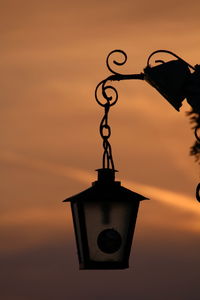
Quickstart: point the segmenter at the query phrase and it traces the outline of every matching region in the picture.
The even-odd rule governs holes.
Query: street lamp
[[[108,68],[112,75],[101,81],[97,86],[95,92],[95,97],[98,104],[104,108],[104,114],[100,124],[99,132],[103,140],[103,151],[102,168],[98,170],[98,177],[97,181],[93,182],[91,187],[78,194],[64,200],[64,202],[70,202],[72,213],[77,246],[80,269],[123,269],[128,268],[128,264],[131,247],[136,221],[140,201],[147,199],[147,198],[122,186],[120,182],[115,180],[115,169],[111,146],[109,140],[111,133],[111,128],[108,123],[108,116],[110,108],[115,105],[118,99],[118,93],[116,89],[110,82],[114,81],[138,79],[147,81],[152,86],[178,111],[182,105],[182,101],[186,98],[196,114],[200,114],[200,65],[193,67],[178,56],[170,51],[162,50],[155,51],[149,56],[144,73],[136,74],[122,74],[115,71],[110,64],[110,57],[117,53],[122,55],[124,59],[120,62],[113,59],[112,64],[119,66],[126,64],[127,56],[125,52],[121,50],[113,50],[108,56],[106,62]],[[155,60],[159,65],[151,67],[150,60],[156,53],[167,53],[172,55],[177,59],[166,62],[162,60]],[[195,129],[198,147],[200,146],[200,139],[198,133],[200,126],[198,123]],[[200,182],[196,190],[196,198],[200,202]]]
[[[180,108],[184,99],[187,98],[187,101],[191,106],[196,113],[200,113],[200,65],[197,65],[194,67],[172,52],[165,50],[157,50],[152,53],[149,57],[147,62],[147,66],[144,70],[144,79],[160,92],[159,93],[175,108],[178,112]],[[160,64],[153,67],[150,64],[150,60],[156,53],[166,53],[170,54],[177,59],[166,62],[162,60],[156,60],[155,62]],[[193,72],[192,74],[191,69]]]
[[[128,268],[128,263],[134,230],[140,201],[145,200],[145,197],[129,190],[122,186],[120,182],[114,180],[115,171],[111,169],[106,168],[98,170],[98,180],[93,183],[91,187],[76,195],[64,200],[64,202],[71,202],[71,206],[78,253],[80,269],[121,269]]]
[[[121,50],[112,50],[107,57],[106,63],[107,67],[112,74],[97,85],[95,92],[95,96],[98,103],[103,106],[104,105],[99,99],[99,94],[103,96],[103,99],[110,103],[110,106],[114,105],[118,99],[118,93],[116,89],[112,84],[112,81],[131,80],[144,80],[150,84],[178,111],[182,105],[183,100],[186,99],[193,110],[189,113],[195,115],[190,119],[195,123],[194,128],[194,133],[196,138],[196,142],[191,151],[191,155],[196,155],[197,159],[200,159],[200,85],[200,65],[192,66],[180,57],[172,52],[167,50],[156,50],[147,58],[147,65],[144,69],[144,73],[136,74],[123,74],[114,70],[110,62],[111,58],[114,54],[118,54],[122,55],[122,61],[112,60],[112,64],[116,66],[121,66],[125,64],[127,60],[127,54]],[[171,60],[166,62],[160,59],[155,60],[156,66],[152,66],[150,62],[153,56],[159,53],[169,54],[174,58]],[[196,189],[196,198],[200,203],[200,182]],[[112,94],[108,94],[112,92]]]

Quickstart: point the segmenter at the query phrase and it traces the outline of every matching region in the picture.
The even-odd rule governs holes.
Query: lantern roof
[[[121,182],[117,181],[114,180],[114,174],[115,170],[109,169],[98,169],[98,180],[92,183],[92,186],[85,190],[77,194],[65,199],[63,202],[86,201],[84,200],[90,201],[101,200],[103,196],[105,200],[106,198],[110,201],[117,201],[135,201],[150,200],[144,196],[130,190],[122,186],[121,187]]]

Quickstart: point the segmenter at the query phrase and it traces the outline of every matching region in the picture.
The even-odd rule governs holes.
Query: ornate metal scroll
[[[112,150],[111,145],[108,140],[111,135],[111,128],[108,124],[108,114],[111,106],[115,105],[118,99],[118,93],[116,89],[110,82],[131,79],[137,79],[144,80],[144,73],[138,74],[123,74],[115,71],[111,65],[111,56],[116,54],[120,54],[123,60],[120,61],[112,59],[112,64],[116,66],[122,66],[126,63],[127,59],[127,55],[124,51],[120,50],[114,50],[109,53],[106,60],[106,64],[109,71],[113,74],[100,82],[97,86],[95,90],[95,97],[97,102],[100,106],[104,107],[104,115],[101,121],[100,126],[100,134],[103,140],[103,150],[104,148],[102,163],[104,168],[112,168],[114,171],[114,162],[112,154]]]

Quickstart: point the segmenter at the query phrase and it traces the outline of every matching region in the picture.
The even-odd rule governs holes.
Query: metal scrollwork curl
[[[125,64],[127,60],[127,54],[122,50],[116,49],[118,50],[114,50],[109,53],[107,57],[106,62],[107,67],[111,73],[112,73],[116,75],[124,75],[114,70],[113,69],[110,64],[110,59],[112,55],[113,57],[113,54],[118,54],[122,55],[122,60],[120,61],[114,60],[113,58],[112,63],[118,66],[121,66]]]
[[[96,100],[99,105],[103,106],[107,105],[107,103],[111,106],[112,106],[117,103],[118,97],[118,93],[115,87],[110,84],[107,84],[108,81],[113,81],[128,80],[133,79],[144,80],[144,75],[143,73],[137,74],[123,74],[116,71],[115,71],[111,65],[112,64],[117,65],[115,66],[120,66],[124,65],[127,61],[127,54],[122,50],[112,50],[108,55],[106,59],[106,63],[108,70],[113,74],[108,77],[100,82],[97,86],[95,90],[95,96]],[[111,56],[116,55],[114,54],[120,54],[122,57],[121,61],[114,59],[111,60]]]
[[[117,102],[118,98],[118,93],[114,86],[108,85],[106,85],[106,84],[109,79],[109,76],[108,78],[100,82],[97,86],[95,90],[95,98],[98,104],[101,106],[106,107],[104,106],[108,104],[106,103],[109,103],[109,106],[113,106]],[[99,94],[101,95],[101,99],[100,100]],[[104,103],[103,101],[104,99]],[[109,95],[110,94],[112,95]]]
[[[173,56],[179,60],[180,60],[186,64],[192,69],[195,70],[195,67],[194,67],[184,60],[182,58],[171,51],[167,50],[157,50],[153,52],[152,52],[150,56],[148,57],[147,64],[148,68],[150,65],[150,60],[152,57],[153,56],[158,53],[165,53],[169,54]],[[155,63],[164,63],[164,61],[162,60],[155,60]]]

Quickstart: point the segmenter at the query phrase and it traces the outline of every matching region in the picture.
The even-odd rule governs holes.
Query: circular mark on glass
[[[99,248],[102,252],[111,254],[119,250],[121,246],[122,242],[122,240],[121,236],[116,230],[112,229],[108,229],[104,230],[98,235],[97,242]]]

